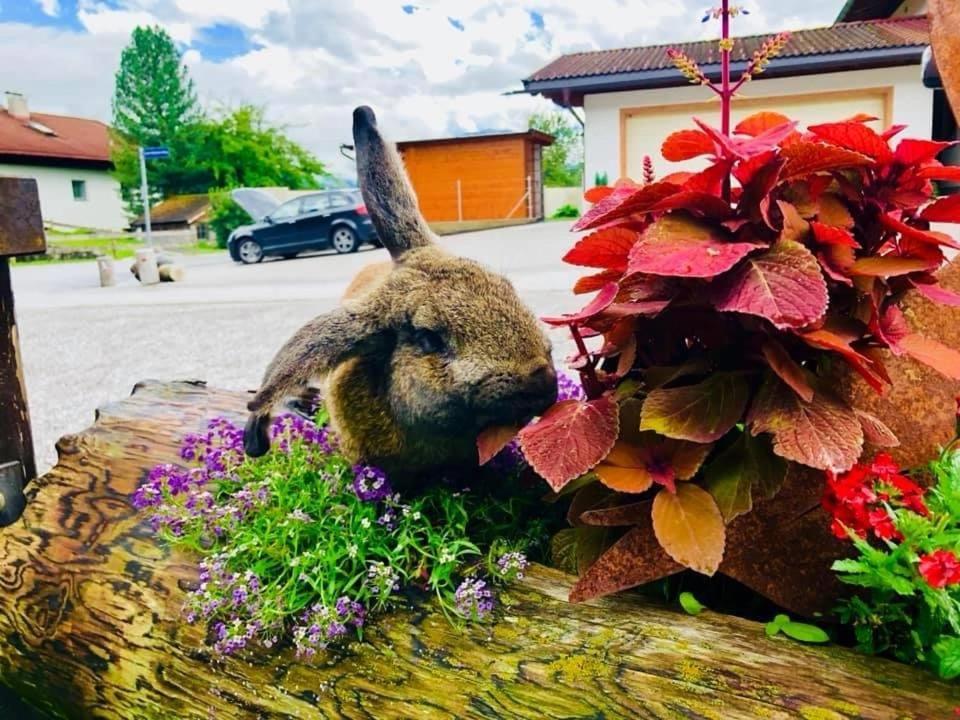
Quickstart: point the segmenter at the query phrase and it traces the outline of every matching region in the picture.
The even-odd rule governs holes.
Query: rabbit
[[[323,380],[323,398],[343,453],[350,461],[373,463],[393,477],[414,475],[435,468],[478,466],[477,436],[491,426],[520,425],[547,410],[557,399],[557,376],[546,334],[507,279],[472,261],[441,250],[418,209],[416,198],[396,148],[382,138],[373,111],[364,105],[353,112],[353,131],[361,193],[379,238],[393,261],[365,267],[350,283],[341,306],[308,322],[281,348],[267,368],[262,385],[247,407],[251,413],[244,432],[245,454],[255,457],[268,452],[270,413],[284,398],[298,393],[316,379]]]

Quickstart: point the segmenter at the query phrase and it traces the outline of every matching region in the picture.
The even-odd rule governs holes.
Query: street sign
[[[144,159],[164,159],[169,158],[170,154],[168,147],[158,146],[156,147],[147,147],[142,150]]]

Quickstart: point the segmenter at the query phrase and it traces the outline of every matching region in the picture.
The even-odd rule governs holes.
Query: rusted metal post
[[[46,249],[36,181],[0,177],[0,466],[4,469],[0,481],[0,524],[7,524],[16,519],[23,504],[22,483],[36,477],[36,466],[22,362],[20,355],[9,259],[14,256],[38,253]]]

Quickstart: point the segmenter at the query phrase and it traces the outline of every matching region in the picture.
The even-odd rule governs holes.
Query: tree
[[[177,49],[169,35],[161,27],[136,27],[133,32],[130,44],[123,50],[119,68],[115,77],[115,88],[112,105],[114,135],[112,157],[123,197],[132,213],[142,213],[142,201],[139,197],[139,173],[138,146],[169,146],[172,155],[182,144],[182,134],[202,116],[192,81]],[[178,158],[151,163],[151,187],[153,199],[182,191],[173,186],[168,176],[175,169]]]
[[[529,127],[552,135],[555,139],[553,145],[544,148],[542,161],[544,184],[548,186],[570,187],[580,185],[582,181],[583,166],[582,159],[582,129],[572,121],[566,113],[559,111],[533,113],[529,119]]]

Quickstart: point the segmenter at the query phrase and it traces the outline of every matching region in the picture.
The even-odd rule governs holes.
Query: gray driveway
[[[127,262],[117,262],[118,286],[105,289],[98,287],[97,268],[93,263],[46,266],[16,265],[13,276],[21,339],[38,459],[42,470],[56,462],[55,441],[65,433],[75,432],[91,424],[97,406],[126,396],[139,379],[203,379],[216,386],[235,389],[253,389],[277,348],[306,320],[333,307],[354,273],[364,265],[388,258],[384,250],[365,250],[349,256],[325,254],[240,267],[223,255],[186,258],[187,275],[183,283],[141,287],[127,272]],[[478,260],[508,276],[538,316],[577,309],[584,302],[569,291],[581,271],[559,260],[575,239],[566,223],[553,222],[445,237],[440,242],[452,251]],[[559,364],[571,348],[564,332],[552,332]]]

